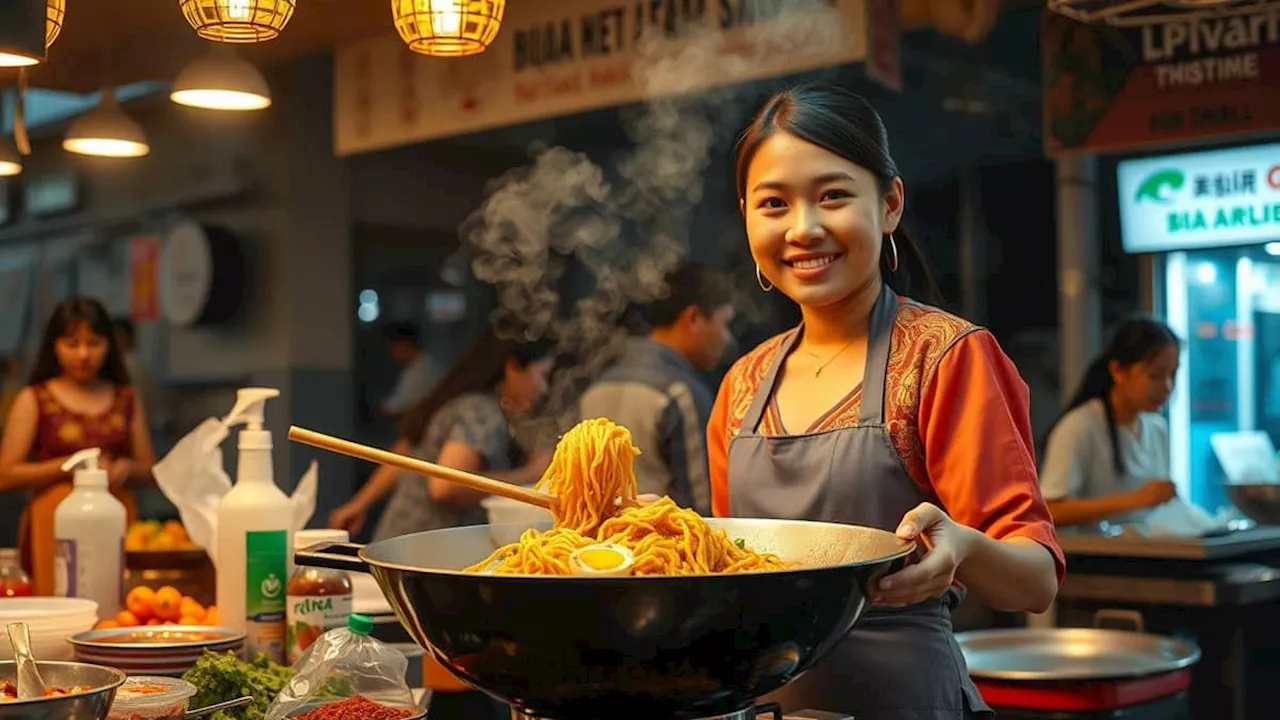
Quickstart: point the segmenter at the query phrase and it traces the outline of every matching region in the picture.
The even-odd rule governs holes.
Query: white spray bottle
[[[247,633],[245,649],[249,658],[265,653],[277,662],[283,663],[285,658],[286,583],[290,575],[293,507],[290,500],[274,482],[271,433],[263,429],[265,402],[280,395],[278,390],[266,388],[245,388],[238,391],[236,405],[224,421],[227,428],[244,423],[238,439],[239,456],[235,485],[221,499],[217,516],[217,575],[216,595],[221,624]]]
[[[54,534],[57,550],[55,562],[56,596],[77,597],[96,601],[100,618],[111,619],[119,613],[123,604],[124,566],[124,540],[126,529],[126,509],[120,501],[109,493],[107,472],[99,467],[100,448],[86,448],[72,455],[62,466],[63,472],[75,469],[73,492],[57,506],[54,515]]]

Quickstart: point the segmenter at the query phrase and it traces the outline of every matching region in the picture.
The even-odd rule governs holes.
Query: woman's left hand
[[[892,607],[903,607],[941,596],[953,583],[958,568],[969,552],[973,530],[953,521],[943,510],[930,503],[922,503],[904,516],[896,532],[897,536],[903,539],[917,542],[925,551],[923,557],[908,567],[881,580],[878,592],[872,600],[877,604]]]

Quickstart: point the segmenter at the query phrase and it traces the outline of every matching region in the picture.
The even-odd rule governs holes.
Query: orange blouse
[[[989,331],[937,309],[901,297],[894,323],[885,390],[885,420],[894,445],[907,470],[919,487],[955,520],[997,539],[1022,536],[1036,540],[1052,552],[1060,582],[1065,572],[1065,562],[1048,509],[1040,493],[1029,412],[1029,390],[1016,369]],[[728,479],[728,448],[774,357],[791,331],[765,341],[735,363],[722,383],[708,425],[708,447],[713,513],[722,517],[730,514]],[[855,390],[820,418],[809,433],[858,425],[860,390]],[[770,401],[757,433],[773,436],[785,434],[775,404]]]

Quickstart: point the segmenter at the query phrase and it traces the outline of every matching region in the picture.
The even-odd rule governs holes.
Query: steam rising
[[[491,318],[501,333],[530,340],[549,338],[577,362],[553,378],[546,420],[536,428],[523,428],[533,440],[547,441],[572,418],[574,401],[583,383],[593,378],[618,357],[627,333],[617,323],[629,304],[652,301],[666,292],[664,277],[684,260],[689,246],[688,229],[703,194],[705,173],[714,147],[731,139],[751,110],[734,101],[732,83],[750,79],[749,71],[767,57],[799,52],[834,53],[846,42],[845,19],[828,0],[782,0],[777,18],[750,27],[745,45],[726,53],[723,36],[705,24],[687,28],[677,40],[653,32],[641,38],[631,72],[645,99],[637,112],[623,117],[625,129],[633,144],[617,162],[617,182],[609,183],[605,171],[583,154],[563,147],[532,148],[530,165],[510,171],[489,185],[483,204],[462,225],[464,246],[477,279],[495,286],[498,305]],[[595,290],[565,309],[560,286],[574,262],[591,274]],[[709,83],[725,83],[728,87],[699,91]]]

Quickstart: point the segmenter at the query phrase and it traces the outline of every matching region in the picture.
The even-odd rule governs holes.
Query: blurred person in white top
[[[1178,371],[1180,342],[1169,326],[1152,317],[1134,316],[1116,327],[1105,350],[1092,362],[1078,391],[1049,432],[1040,472],[1041,492],[1059,526],[1091,526],[1103,521],[1123,522],[1140,520],[1148,510],[1172,500],[1177,494],[1170,477],[1170,457],[1167,421],[1158,413],[1168,400]]]

